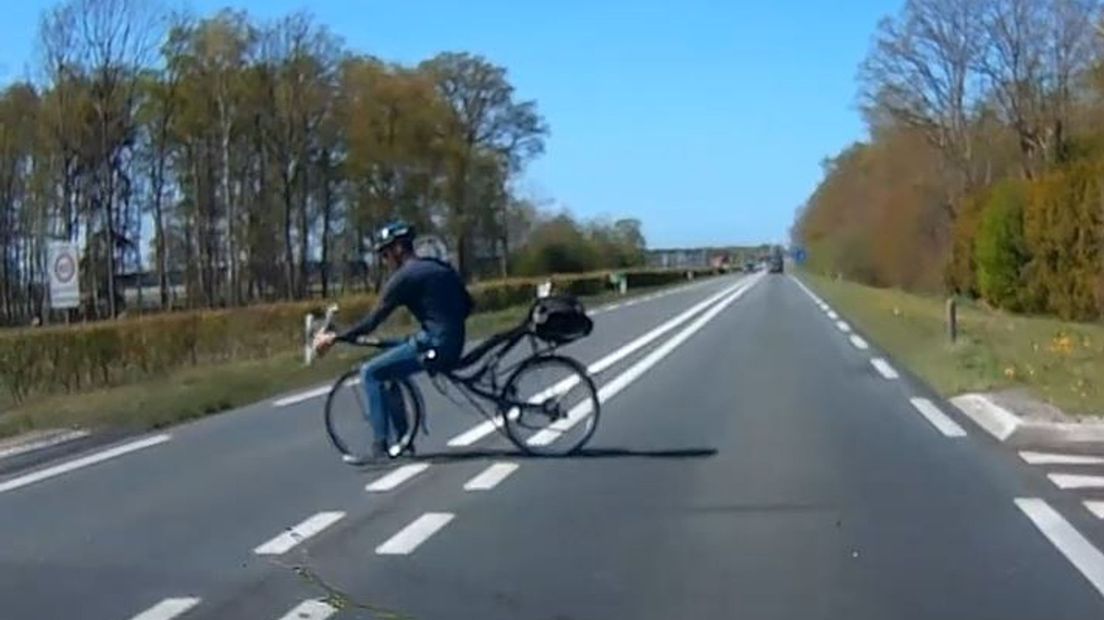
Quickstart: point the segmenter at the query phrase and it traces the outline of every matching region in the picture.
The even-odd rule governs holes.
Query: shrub
[[[1015,311],[1023,310],[1023,271],[1030,258],[1026,246],[1023,228],[1023,214],[1028,188],[1025,182],[1016,180],[1006,180],[996,185],[990,192],[983,209],[974,244],[974,253],[979,291],[985,300],[996,306]]]
[[[116,385],[166,373],[190,365],[268,357],[281,352],[293,351],[302,345],[303,316],[309,312],[322,313],[325,303],[318,301],[260,305],[227,310],[183,312],[82,325],[0,331],[0,384],[18,402],[34,394],[72,391]],[[477,312],[490,312],[528,303],[535,295],[535,286],[545,278],[518,278],[474,285],[471,289]],[[552,277],[556,289],[584,296],[609,290],[608,272]],[[685,271],[642,271],[628,273],[630,287],[653,286],[685,279]],[[341,322],[348,322],[369,312],[375,300],[371,295],[356,295],[339,300]],[[409,317],[398,315],[393,321],[398,324],[409,323]]]

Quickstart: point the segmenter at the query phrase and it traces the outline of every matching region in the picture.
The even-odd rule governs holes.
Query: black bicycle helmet
[[[396,221],[388,224],[379,229],[376,238],[374,248],[376,252],[380,252],[389,247],[397,241],[404,240],[412,242],[415,236],[415,229],[410,225],[402,221]]]

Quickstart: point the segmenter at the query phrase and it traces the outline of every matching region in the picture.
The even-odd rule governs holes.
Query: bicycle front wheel
[[[543,355],[526,360],[509,378],[502,392],[502,414],[507,435],[522,451],[537,455],[566,455],[577,451],[590,439],[596,429],[600,414],[600,404],[596,388],[585,367],[571,358],[555,355]]]
[[[327,397],[324,413],[326,431],[331,442],[347,462],[358,463],[368,462],[373,456],[371,450],[375,437],[367,415],[369,410],[367,396],[361,383],[359,368],[354,368],[342,375],[334,384]],[[406,379],[384,384],[385,398],[391,398],[391,412],[398,412],[391,418],[388,442],[388,456],[394,458],[410,449],[421,423],[423,412],[422,400],[416,386]]]

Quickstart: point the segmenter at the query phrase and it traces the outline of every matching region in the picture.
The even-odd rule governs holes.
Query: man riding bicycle
[[[414,251],[415,228],[403,222],[395,222],[384,227],[378,233],[375,248],[378,255],[392,272],[381,293],[375,309],[354,326],[339,334],[329,331],[317,333],[313,343],[314,349],[321,355],[336,342],[354,342],[358,338],[370,334],[400,306],[408,309],[420,323],[421,329],[403,344],[389,349],[364,364],[361,370],[362,385],[367,395],[367,415],[375,438],[370,450],[374,458],[387,458],[391,431],[400,436],[406,432],[404,412],[395,410],[383,387],[384,383],[404,378],[425,369],[424,364],[432,364],[434,370],[446,370],[455,366],[461,358],[465,342],[465,322],[472,309],[472,300],[460,275],[448,263],[435,259],[418,257]]]

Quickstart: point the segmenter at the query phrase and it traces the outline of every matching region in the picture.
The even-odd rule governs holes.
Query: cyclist
[[[392,272],[381,293],[376,308],[358,323],[342,333],[320,332],[314,339],[314,347],[321,355],[336,342],[353,342],[359,337],[370,334],[399,306],[407,308],[420,323],[421,330],[401,345],[388,349],[364,364],[361,371],[362,383],[367,395],[368,417],[375,434],[371,452],[374,458],[387,457],[390,431],[401,437],[407,431],[404,412],[391,405],[393,399],[384,394],[383,383],[409,376],[424,369],[424,364],[432,364],[435,370],[448,369],[456,365],[462,355],[465,341],[465,322],[472,309],[472,300],[460,275],[445,261],[418,257],[414,251],[415,229],[402,221],[389,224],[379,231],[375,247],[377,254]]]

